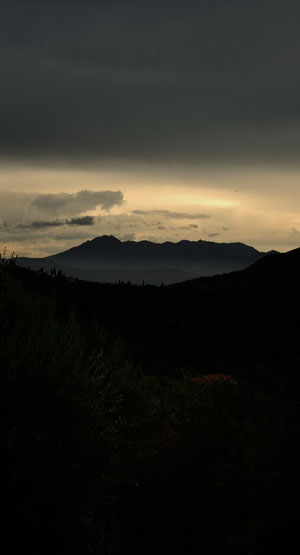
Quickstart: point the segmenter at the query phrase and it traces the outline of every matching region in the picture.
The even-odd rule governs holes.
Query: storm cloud
[[[196,0],[178,1],[107,0],[73,1],[1,0],[0,5],[0,217],[1,243],[21,254],[46,254],[76,245],[78,241],[104,234],[160,241],[210,239],[215,241],[243,242],[264,250],[299,247],[300,211],[299,177],[300,127],[299,89],[300,82],[299,39],[300,3],[295,0]]]
[[[298,94],[300,82],[299,51],[300,47],[299,28],[300,4],[294,0],[228,0],[222,0],[146,2],[134,0],[91,2],[49,2],[2,0],[0,10],[0,69],[1,73],[0,110],[0,156],[4,159],[36,160],[75,164],[96,163],[113,160],[209,163],[298,162],[300,139],[300,115]]]

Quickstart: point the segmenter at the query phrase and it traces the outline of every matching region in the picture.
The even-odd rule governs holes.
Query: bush
[[[28,549],[33,553],[88,553],[116,555],[153,552],[166,554],[231,553],[263,554],[279,545],[284,548],[296,533],[295,517],[300,488],[298,468],[300,460],[299,442],[300,416],[298,395],[300,374],[298,358],[280,375],[261,365],[245,372],[236,385],[224,382],[209,385],[193,382],[186,367],[177,378],[144,375],[141,368],[133,362],[124,341],[109,337],[94,318],[83,319],[72,310],[61,310],[54,295],[34,294],[34,286],[28,289],[10,264],[2,264],[0,270],[0,338],[1,360],[0,387],[0,435],[3,470],[1,487],[3,508],[6,516],[3,528],[8,535],[12,552]],[[39,274],[29,279],[47,279]]]

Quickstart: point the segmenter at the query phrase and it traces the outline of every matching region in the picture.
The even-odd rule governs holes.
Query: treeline
[[[69,280],[61,276],[51,277],[45,273],[31,272],[23,268],[16,268],[15,275],[28,290],[55,300],[57,309],[64,314],[73,310],[83,326],[89,328],[89,340],[92,345],[94,326],[90,326],[91,320],[96,320],[111,337],[124,339],[135,362],[143,367],[147,374],[179,377],[188,370],[193,374],[215,372],[223,372],[241,376],[247,373],[252,375],[254,367],[262,365],[268,367],[271,373],[282,373],[282,366],[293,362],[300,354],[299,340],[300,330],[300,321],[297,315],[300,311],[300,292],[296,278],[291,282],[283,280],[246,280],[236,277],[243,272],[237,272],[233,283],[224,276],[200,280],[197,287],[183,286],[174,287],[136,286],[128,284],[103,284]]]
[[[189,379],[190,368],[173,377],[147,372],[125,342],[127,321],[121,310],[115,317],[123,320],[124,335],[119,337],[88,311],[76,309],[69,303],[62,304],[60,296],[47,281],[37,283],[36,276],[18,272],[13,266],[2,265],[0,272],[0,347],[1,351],[0,424],[3,468],[1,476],[2,505],[5,514],[2,541],[9,540],[12,553],[25,548],[32,553],[125,554],[252,554],[265,553],[279,547],[286,550],[297,537],[298,503],[300,489],[299,468],[300,459],[299,444],[300,417],[299,402],[300,359],[295,358],[274,374],[262,363],[252,367],[252,373],[241,371],[237,383],[197,384]],[[65,288],[74,286],[66,281]]]

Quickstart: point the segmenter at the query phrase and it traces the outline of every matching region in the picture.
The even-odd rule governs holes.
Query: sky
[[[300,246],[300,106],[299,97],[300,75],[300,3],[293,0],[197,0],[148,2],[133,0],[61,1],[0,0],[0,247],[27,256],[47,256],[101,235],[113,235],[123,240],[179,241],[183,239],[228,242],[240,241],[265,251],[273,249],[286,251]]]

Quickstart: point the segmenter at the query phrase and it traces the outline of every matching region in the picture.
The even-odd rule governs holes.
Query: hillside
[[[224,275],[223,274],[210,277],[203,277],[181,282],[178,286],[200,288],[205,286],[230,285],[228,284],[240,286],[247,284],[251,287],[256,287],[259,283],[269,287],[282,287],[290,282],[294,283],[298,282],[300,275],[300,247],[284,253],[279,253],[274,251],[270,253],[266,253],[266,255],[248,267],[239,271],[230,272]]]
[[[258,278],[260,265],[256,265],[255,278],[244,280],[244,271],[234,273],[236,282],[228,283],[228,276],[200,280],[201,286],[162,287],[102,284],[70,280],[60,275],[35,272],[8,263],[0,265],[0,343],[1,353],[0,439],[3,465],[2,503],[5,510],[3,541],[9,540],[12,552],[19,552],[26,545],[33,555],[56,553],[104,555],[155,553],[163,555],[189,555],[230,553],[260,555],[279,547],[282,552],[297,540],[298,501],[300,492],[299,470],[300,458],[298,437],[300,432],[299,403],[299,326],[300,294],[297,280],[289,283],[279,277],[270,288],[268,281]],[[269,258],[274,269],[274,260],[289,260],[291,274],[297,265],[296,254],[281,258]]]

